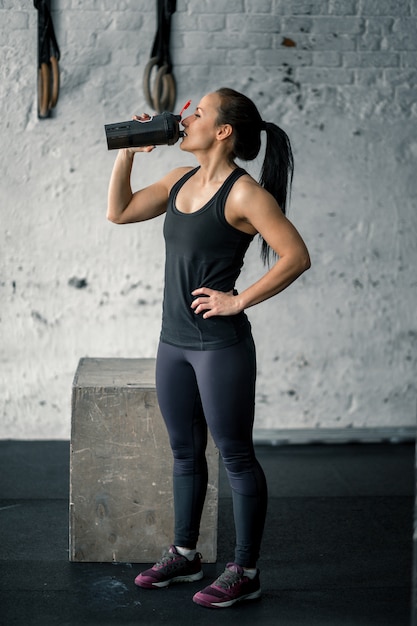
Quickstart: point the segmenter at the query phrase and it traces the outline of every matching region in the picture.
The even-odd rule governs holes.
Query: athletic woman
[[[267,507],[267,487],[264,473],[256,458],[252,439],[255,399],[256,359],[250,324],[245,311],[284,290],[310,266],[309,253],[300,235],[284,214],[293,174],[293,155],[287,134],[275,124],[263,121],[254,103],[247,97],[229,88],[222,88],[204,96],[192,115],[183,119],[184,134],[180,149],[194,155],[199,166],[175,168],[160,180],[133,193],[130,180],[135,153],[152,151],[154,147],[121,149],[118,153],[110,181],[108,199],[108,219],[117,224],[139,222],[165,214],[164,231],[166,255],[162,324],[157,357],[156,380],[158,401],[168,432],[174,460],[173,481],[175,528],[173,544],[159,562],[136,577],[135,584],[145,588],[163,588],[174,582],[196,581],[202,578],[201,556],[197,550],[200,522],[207,486],[207,466],[205,454],[208,427],[224,463],[232,493],[236,540],[234,558],[215,582],[194,595],[193,600],[200,605],[217,608],[228,607],[239,601],[259,598],[261,593],[259,571],[257,567]],[[235,289],[246,251],[255,235],[261,235],[262,253],[267,269],[259,279],[239,293]],[[258,156],[263,131],[266,135],[265,157],[259,183],[236,164],[236,159],[249,162]],[[149,116],[144,114],[137,119],[146,120]]]

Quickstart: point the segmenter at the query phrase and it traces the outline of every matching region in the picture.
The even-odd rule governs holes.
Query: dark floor
[[[414,503],[414,446],[410,443],[257,447],[258,456],[266,471],[270,493],[270,504],[260,565],[262,577],[263,599],[222,610],[205,609],[191,602],[191,597],[201,586],[201,582],[174,586],[161,590],[141,590],[132,581],[142,566],[127,564],[85,564],[68,562],[68,488],[69,442],[28,442],[0,441],[0,625],[73,626],[88,624],[120,626],[187,625],[325,626],[409,626],[412,550],[412,523]],[[208,581],[218,575],[232,556],[233,539],[230,495],[222,471],[220,490],[218,564],[204,566]]]

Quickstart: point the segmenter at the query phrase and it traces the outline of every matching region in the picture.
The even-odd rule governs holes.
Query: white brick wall
[[[225,84],[243,91],[256,101],[264,117],[282,124],[292,138],[296,161],[296,174],[290,215],[311,249],[313,268],[285,293],[249,311],[258,347],[259,370],[257,428],[411,426],[416,422],[416,230],[417,0],[177,0],[171,48],[178,88],[177,111],[190,96],[195,104],[204,93]],[[119,228],[105,221],[106,189],[115,154],[107,152],[102,124],[127,118],[146,108],[141,78],[152,47],[156,23],[156,3],[143,0],[52,0],[54,22],[61,51],[62,88],[58,106],[51,119],[39,121],[36,114],[37,11],[25,0],[0,0],[0,100],[1,104],[0,257],[0,438],[52,438],[69,436],[71,380],[80,356],[154,356],[158,338],[163,272],[162,220]],[[133,177],[135,185],[150,182],[177,164],[194,162],[175,145],[138,158]],[[256,243],[249,255],[240,284],[256,279],[261,271]],[[256,176],[261,159],[249,167]],[[282,45],[290,39],[296,46]]]

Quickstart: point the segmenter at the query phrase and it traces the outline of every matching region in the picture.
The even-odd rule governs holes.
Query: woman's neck
[[[195,155],[200,165],[200,168],[197,174],[203,184],[207,184],[215,182],[223,182],[237,166],[232,159],[230,160],[223,157],[221,159],[217,158],[211,158],[207,155],[204,156],[196,154]]]

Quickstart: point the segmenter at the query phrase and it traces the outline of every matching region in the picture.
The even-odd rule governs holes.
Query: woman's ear
[[[233,127],[229,124],[224,124],[220,126],[219,126],[217,130],[217,137],[219,140],[223,140],[227,139],[231,136],[233,132]]]

